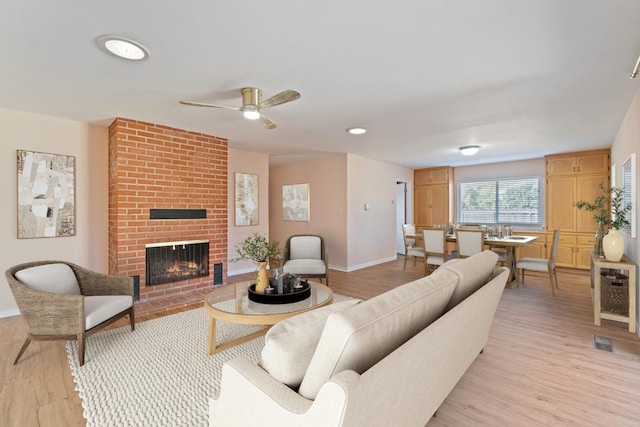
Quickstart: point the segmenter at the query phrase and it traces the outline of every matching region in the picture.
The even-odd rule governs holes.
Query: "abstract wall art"
[[[258,174],[241,173],[237,172],[235,175],[235,226],[253,226],[258,225],[258,199],[259,195],[258,180]]]
[[[17,150],[17,191],[18,195],[17,218],[17,235],[18,239],[52,237],[74,236],[76,228],[75,209],[75,157],[69,156],[21,150]]]
[[[283,185],[283,191],[282,195],[283,205],[283,220],[288,221],[309,221],[309,184],[294,184],[292,185]]]

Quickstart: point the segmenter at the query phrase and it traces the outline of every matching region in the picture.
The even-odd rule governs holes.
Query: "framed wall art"
[[[283,220],[288,221],[309,221],[309,184],[294,184],[290,185],[283,185],[282,202],[283,200]]]
[[[74,236],[76,231],[75,206],[75,157],[71,156],[21,150],[17,150],[17,191],[18,195],[17,218],[17,238],[34,238]]]
[[[258,199],[259,195],[258,182],[258,175],[254,174],[237,172],[235,175],[235,226],[253,226],[258,225]]]

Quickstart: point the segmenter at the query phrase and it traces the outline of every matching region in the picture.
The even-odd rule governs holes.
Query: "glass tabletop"
[[[217,301],[215,291],[210,294],[207,299],[207,304],[216,310],[230,314],[235,314],[249,316],[256,316],[280,314],[304,311],[326,304],[333,296],[333,291],[328,287],[318,283],[309,282],[311,290],[311,295],[307,298],[301,301],[284,304],[264,304],[253,301],[248,298],[248,288],[251,282],[241,282],[234,284],[227,285],[235,287],[235,298],[221,301]]]

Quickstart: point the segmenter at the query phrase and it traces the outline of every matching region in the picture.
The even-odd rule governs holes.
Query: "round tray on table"
[[[248,298],[252,301],[267,304],[286,304],[301,301],[309,297],[311,293],[311,289],[308,282],[302,282],[302,286],[300,289],[296,289],[291,292],[286,292],[281,294],[275,293],[267,294],[257,293],[255,290],[255,284],[250,285],[248,292]]]

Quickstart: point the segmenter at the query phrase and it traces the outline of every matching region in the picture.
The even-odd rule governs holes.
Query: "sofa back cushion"
[[[321,238],[318,236],[294,236],[290,238],[289,247],[289,259],[322,259],[321,248]]]
[[[82,294],[75,275],[70,267],[63,263],[51,263],[28,268],[17,271],[14,275],[17,279],[31,289],[58,294],[78,295]]]
[[[331,313],[340,311],[359,303],[360,299],[348,299],[348,300],[335,303],[283,320],[270,328],[265,337],[265,345],[262,351],[259,365],[278,381],[292,388],[298,388],[307,369],[318,343],[327,319]]]
[[[436,277],[428,276],[401,286],[364,302],[339,312],[330,314],[317,346],[299,389],[300,394],[309,399],[314,399],[323,384],[335,374],[345,370],[353,370],[361,374],[427,326],[441,315],[454,291],[458,278],[455,273],[446,271]]]
[[[436,270],[432,275],[437,277],[440,274],[446,272],[453,273],[458,276],[459,280],[451,299],[447,305],[447,311],[469,296],[486,283],[494,270],[499,257],[496,253],[489,250],[485,250],[468,258],[453,262],[447,262]]]

